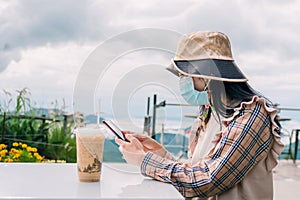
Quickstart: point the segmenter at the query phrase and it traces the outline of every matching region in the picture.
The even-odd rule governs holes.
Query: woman
[[[280,142],[280,137],[278,133],[278,127],[274,120],[277,112],[269,101],[250,87],[245,77],[234,62],[229,41],[225,35],[219,32],[207,31],[200,31],[183,36],[179,42],[175,57],[171,64],[170,70],[180,76],[180,87],[182,96],[190,103],[202,105],[200,115],[193,126],[189,142],[189,161],[176,161],[166,149],[151,138],[137,134],[132,134],[125,135],[130,142],[124,142],[118,139],[115,140],[120,146],[120,150],[128,163],[140,165],[142,174],[164,182],[172,183],[185,198],[196,197],[200,199],[273,199],[272,169],[278,164],[276,160],[284,146]],[[208,97],[210,105],[206,105]]]

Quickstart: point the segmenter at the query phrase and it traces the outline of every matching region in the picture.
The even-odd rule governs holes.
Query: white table
[[[99,182],[90,183],[78,182],[76,164],[51,164],[19,163],[0,163],[0,199],[184,199],[176,189],[171,184],[163,183],[150,179],[141,175],[137,167],[121,163],[103,163],[101,181]]]

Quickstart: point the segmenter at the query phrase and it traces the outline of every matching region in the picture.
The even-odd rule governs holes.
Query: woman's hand
[[[153,152],[153,153],[158,155],[162,157],[164,157],[166,155],[167,151],[164,147],[155,140],[146,135],[138,134],[137,135],[136,133],[131,135],[135,137],[135,138],[139,140],[139,141],[143,146],[143,150],[146,152]]]
[[[115,140],[118,145],[119,145],[119,149],[123,155],[124,158],[128,164],[139,165],[141,165],[142,161],[144,158],[146,154],[146,153],[144,150],[144,148],[141,142],[131,134],[125,134],[126,139],[130,142],[127,142],[117,138]]]

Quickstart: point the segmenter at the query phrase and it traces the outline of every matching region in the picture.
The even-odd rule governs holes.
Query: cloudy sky
[[[299,54],[300,38],[299,13],[300,1],[292,0],[257,0],[249,1],[233,0],[229,1],[191,0],[184,1],[166,0],[141,1],[129,0],[110,1],[76,0],[29,0],[25,1],[7,0],[0,0],[0,88],[12,92],[27,87],[31,92],[31,100],[41,107],[51,107],[51,102],[57,100],[61,105],[64,98],[68,112],[73,112],[73,100],[79,78],[85,65],[93,61],[93,53],[102,45],[127,32],[138,29],[151,28],[157,30],[164,30],[173,37],[161,35],[161,42],[169,42],[169,47],[175,51],[176,45],[175,39],[179,35],[200,30],[216,30],[226,33],[231,41],[235,60],[249,79],[252,86],[283,107],[299,107],[300,91],[300,58]],[[146,97],[157,93],[160,101],[164,99],[170,102],[183,102],[178,95],[177,79],[162,70],[168,63],[173,54],[156,46],[154,49],[145,49],[129,48],[127,52],[110,61],[109,67],[99,66],[99,62],[104,59],[105,53],[98,52],[97,57],[92,66],[91,74],[97,70],[96,84],[86,90],[93,90],[93,101],[87,101],[93,104],[93,112],[97,112],[97,99],[101,98],[101,110],[107,114],[123,115],[118,110],[118,104],[130,117],[140,117],[146,113]],[[142,38],[136,37],[139,44],[153,36],[149,34]],[[108,51],[115,51],[117,47],[130,42],[123,40]],[[160,115],[175,112],[164,109]],[[130,85],[135,81],[141,86],[134,86]],[[5,101],[5,96],[1,93],[1,102]],[[134,32],[130,37],[135,37]]]

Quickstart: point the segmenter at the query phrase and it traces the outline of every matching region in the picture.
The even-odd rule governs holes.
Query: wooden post
[[[156,108],[157,96],[158,95],[154,94],[153,105],[153,115],[152,119],[153,117],[152,124],[152,136],[151,137],[155,139],[155,130],[156,116]]]
[[[150,97],[148,97],[147,102],[147,116],[149,116],[150,112]]]
[[[44,141],[45,131],[44,133],[45,128],[45,124],[46,120],[45,117],[47,116],[43,115],[42,116],[42,120],[41,118],[42,122],[42,125],[43,129],[41,134],[42,134],[43,139]],[[48,144],[48,135],[46,132],[46,141]]]
[[[67,124],[67,120],[68,116],[67,115],[63,115],[64,117],[63,128],[64,126],[64,134],[66,134]]]
[[[161,145],[164,145],[164,123],[162,123],[162,127],[161,136],[161,140],[160,138],[161,142],[160,140]]]
[[[4,112],[2,126],[2,135],[1,142],[4,143],[5,129],[5,124],[6,116],[6,112]]]
[[[296,129],[295,132],[295,145],[294,160],[293,161],[295,165],[297,158],[298,144],[298,140],[300,129]]]
[[[150,97],[148,97],[147,102],[147,109],[146,116],[144,118],[144,131],[143,129],[144,134],[148,134],[146,135],[151,136],[150,134],[151,118],[149,115],[150,107]]]

